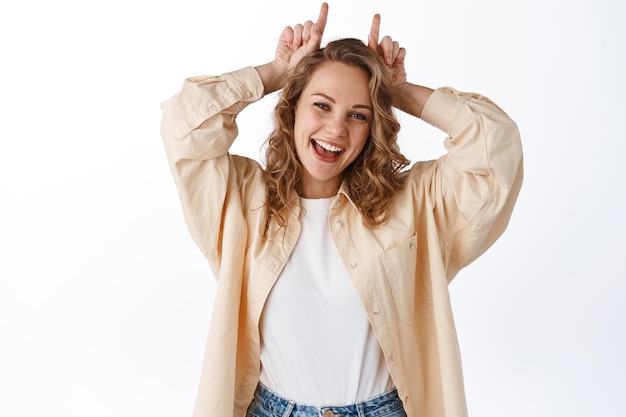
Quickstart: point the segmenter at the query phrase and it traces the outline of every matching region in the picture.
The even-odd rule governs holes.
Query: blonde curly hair
[[[343,179],[347,186],[350,198],[358,208],[366,224],[373,226],[384,224],[388,219],[391,199],[404,182],[402,172],[410,162],[399,150],[397,139],[400,126],[393,112],[391,89],[385,68],[373,51],[358,39],[347,38],[330,42],[326,47],[319,49],[303,58],[290,73],[280,94],[274,113],[274,129],[267,139],[265,159],[266,199],[268,213],[267,226],[273,216],[280,226],[285,226],[287,218],[282,210],[291,208],[298,203],[298,196],[301,192],[302,165],[297,156],[294,140],[295,108],[302,92],[316,70],[322,64],[329,61],[339,62],[365,70],[369,77],[369,88],[373,109],[373,114],[370,133],[363,151],[345,171]]]

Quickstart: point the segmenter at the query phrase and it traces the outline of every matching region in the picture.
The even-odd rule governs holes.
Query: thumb
[[[321,44],[322,32],[321,33],[320,27],[318,23],[314,23],[311,32],[310,37],[306,44],[307,44],[307,50],[309,51],[313,51],[319,48]]]

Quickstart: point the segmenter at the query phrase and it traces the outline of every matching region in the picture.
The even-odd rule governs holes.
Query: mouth
[[[314,151],[317,156],[324,161],[331,162],[338,159],[341,154],[345,149],[336,146],[318,139],[312,139],[311,142]]]

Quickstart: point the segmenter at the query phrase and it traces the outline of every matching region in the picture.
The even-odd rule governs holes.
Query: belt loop
[[[293,401],[289,401],[287,405],[284,413],[282,417],[289,417],[291,414],[295,405],[295,404]]]
[[[365,415],[365,411],[363,405],[363,403],[358,403],[357,405],[356,403],[356,408],[358,416],[359,417],[366,417]]]

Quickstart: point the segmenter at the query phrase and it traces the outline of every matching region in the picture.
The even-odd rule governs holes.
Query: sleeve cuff
[[[445,132],[449,132],[452,123],[456,117],[459,111],[462,107],[471,97],[471,95],[462,93],[450,87],[441,87],[434,91],[426,102],[422,111],[421,119],[427,123]]]
[[[231,78],[233,82],[229,84],[233,90],[237,92],[241,101],[252,102],[256,101],[263,97],[264,91],[264,87],[260,76],[254,67],[250,66],[223,75],[230,78]]]

